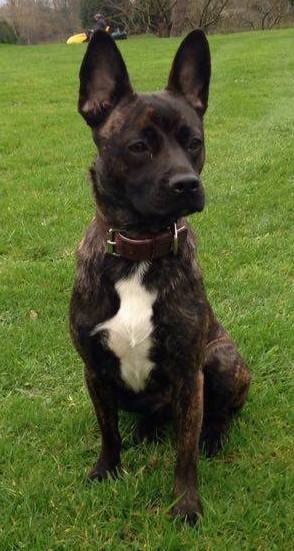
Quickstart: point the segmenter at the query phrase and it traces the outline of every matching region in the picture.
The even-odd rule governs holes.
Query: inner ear
[[[206,111],[208,103],[209,86],[211,71],[210,51],[208,42],[203,31],[199,30],[193,31],[184,39],[179,48],[174,59],[168,81],[167,90],[178,95],[183,95],[188,102],[198,111],[202,114]]]
[[[78,108],[79,111],[89,125],[93,127],[100,125],[105,119],[111,111],[123,97],[133,93],[125,63],[113,39],[106,33],[102,31],[96,31],[91,38],[80,69],[80,86]]]

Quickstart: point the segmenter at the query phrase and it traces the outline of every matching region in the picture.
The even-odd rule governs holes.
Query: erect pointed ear
[[[177,95],[183,95],[188,102],[198,111],[203,115],[208,105],[209,84],[210,80],[211,68],[209,44],[203,31],[199,30],[193,30],[182,42],[175,56],[168,81],[167,90]]]
[[[111,111],[124,96],[132,93],[132,89],[126,67],[122,57],[114,41],[108,34],[103,31],[96,31],[93,35],[89,44],[80,69],[80,86],[78,106],[79,111],[89,125],[93,127],[98,126],[105,120]]]

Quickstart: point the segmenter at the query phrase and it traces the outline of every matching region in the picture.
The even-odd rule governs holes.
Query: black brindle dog
[[[175,57],[166,89],[159,93],[138,95],[133,91],[124,62],[115,44],[108,35],[98,30],[90,41],[80,71],[79,111],[91,127],[99,155],[91,171],[97,213],[78,249],[77,274],[71,302],[71,332],[74,343],[85,364],[86,381],[102,433],[102,448],[97,462],[89,474],[90,479],[104,480],[109,474],[115,476],[120,470],[121,439],[118,427],[118,408],[141,413],[136,440],[155,438],[166,421],[173,416],[176,429],[177,454],[174,487],[174,514],[194,523],[202,511],[197,489],[197,464],[200,445],[210,457],[220,449],[234,414],[243,406],[248,393],[249,373],[232,340],[216,318],[206,297],[192,232],[184,216],[204,209],[204,193],[200,177],[204,161],[203,117],[207,107],[210,76],[210,55],[208,43],[202,31],[191,32],[182,43]]]

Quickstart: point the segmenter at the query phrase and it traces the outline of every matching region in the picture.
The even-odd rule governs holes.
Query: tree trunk
[[[157,33],[158,37],[163,38],[169,37],[170,33],[170,30],[166,22],[164,21],[160,21],[157,28]]]
[[[190,0],[177,0],[175,5],[174,6],[172,14],[172,21],[171,36],[178,36],[182,34],[185,28],[185,25],[187,16],[188,6],[188,1]]]

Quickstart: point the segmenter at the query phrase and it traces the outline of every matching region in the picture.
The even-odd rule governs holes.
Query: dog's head
[[[80,71],[79,111],[92,129],[94,140],[100,153],[91,171],[96,201],[109,223],[119,228],[160,229],[182,216],[204,209],[204,192],[200,177],[205,155],[204,146],[203,117],[207,107],[210,76],[210,55],[208,43],[203,32],[198,30],[190,33],[181,44],[173,62],[166,89],[160,93],[137,95],[132,88],[124,61],[115,43],[106,33],[99,31],[94,34],[88,46]]]

